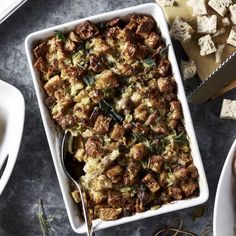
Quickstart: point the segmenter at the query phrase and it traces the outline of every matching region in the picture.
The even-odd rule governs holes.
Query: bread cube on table
[[[208,5],[220,15],[223,17],[224,17],[228,10],[228,7],[232,4],[232,0],[210,0],[208,3]]]
[[[188,6],[192,7],[192,14],[196,16],[206,15],[207,14],[206,1],[204,0],[190,0],[187,2]]]
[[[194,32],[193,28],[186,22],[181,18],[182,17],[177,16],[171,26],[170,31],[171,36],[175,39],[183,42],[187,41],[192,38],[191,37]]]
[[[235,26],[233,27],[232,28],[230,32],[229,36],[227,40],[227,44],[228,44],[232,46],[236,47],[236,27]]]
[[[229,7],[230,13],[230,17],[233,24],[236,25],[236,4],[232,5]]]
[[[211,36],[208,34],[198,39],[198,44],[200,47],[200,54],[201,56],[205,56],[210,54],[216,52],[216,48],[214,42],[212,40]]]
[[[212,34],[216,33],[217,25],[217,16],[215,15],[211,15],[213,16],[197,16],[197,32],[200,33]]]
[[[174,5],[175,1],[176,0],[156,0],[157,4],[158,4],[164,7],[169,7]]]
[[[225,119],[232,119],[236,120],[236,100],[232,100],[224,99],[222,105],[221,113],[220,114],[220,118]]]

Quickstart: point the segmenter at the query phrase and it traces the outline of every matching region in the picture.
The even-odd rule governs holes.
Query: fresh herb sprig
[[[115,122],[121,123],[124,119],[109,103],[104,99],[103,99],[99,102],[99,106],[101,109],[102,110],[114,119]]]
[[[58,31],[54,31],[57,38],[62,41],[65,42],[66,42],[66,40],[65,36],[62,32]]]
[[[94,76],[88,75],[84,76],[82,78],[85,83],[87,86],[91,86],[95,81],[95,80]]]

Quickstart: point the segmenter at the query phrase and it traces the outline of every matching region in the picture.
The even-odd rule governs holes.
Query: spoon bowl
[[[82,162],[74,161],[71,155],[73,154],[73,145],[75,138],[76,137],[73,137],[69,131],[66,131],[63,138],[62,142],[61,151],[61,160],[62,166],[66,174],[69,178],[74,184],[77,188],[79,192],[82,205],[82,208],[85,222],[86,226],[87,234],[88,236],[92,236],[93,235],[92,228],[92,222],[90,217],[89,216],[87,207],[87,203],[86,194],[84,193],[81,185],[79,179],[84,173],[83,170],[83,166]]]

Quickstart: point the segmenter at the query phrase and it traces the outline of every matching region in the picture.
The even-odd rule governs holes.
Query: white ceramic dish
[[[236,211],[235,212],[236,194],[236,178],[233,174],[232,165],[233,167],[233,160],[236,156],[236,139],[233,143],[225,161],[220,177],[218,184],[216,195],[214,208],[213,225],[213,232],[214,236],[235,236],[234,230],[235,232],[236,221],[235,217]]]
[[[169,46],[169,58],[172,64],[172,70],[178,86],[178,95],[182,104],[185,121],[187,132],[190,138],[193,158],[194,162],[199,171],[200,194],[198,197],[186,200],[177,201],[174,203],[166,205],[157,210],[152,210],[137,214],[133,216],[123,218],[113,221],[103,221],[98,219],[93,222],[94,229],[97,230],[137,220],[185,208],[194,206],[205,202],[208,198],[208,187],[201,159],[196,139],[190,114],[178,67],[170,37],[167,24],[162,10],[157,4],[151,3],[102,14],[78,20],[58,26],[36,32],[31,34],[26,38],[25,45],[28,59],[35,87],[41,113],[51,152],[56,170],[68,214],[71,225],[75,232],[80,233],[85,233],[85,227],[77,215],[76,205],[74,203],[69,193],[69,186],[68,181],[60,165],[59,156],[60,150],[59,150],[61,138],[55,130],[53,123],[49,115],[47,107],[44,104],[45,95],[40,80],[38,72],[32,67],[34,59],[32,52],[33,43],[41,39],[44,39],[54,34],[54,30],[66,31],[74,28],[78,24],[87,20],[94,22],[99,22],[115,18],[116,17],[124,17],[132,13],[146,14],[151,15],[155,19],[164,39]]]
[[[4,21],[11,15],[27,1],[28,0],[0,0],[1,7],[0,8],[0,24]]]
[[[1,172],[2,171],[2,176],[0,176],[0,196],[3,191],[9,179],[13,169],[18,153],[21,141],[23,131],[25,111],[25,106],[24,99],[22,95],[19,90],[12,86],[7,83],[0,80],[0,167]],[[1,170],[2,169],[6,161],[5,169]]]

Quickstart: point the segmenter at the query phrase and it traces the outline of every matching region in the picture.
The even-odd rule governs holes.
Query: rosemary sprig
[[[99,102],[99,106],[101,110],[102,110],[110,116],[112,117],[115,122],[121,123],[124,119],[105,99],[103,99]]]
[[[142,60],[142,64],[143,63],[149,66],[156,66],[156,62],[151,58],[147,58],[147,59]]]
[[[48,234],[52,232],[52,230],[50,224],[51,220],[52,222],[52,217],[50,220],[46,217],[43,207],[42,199],[39,199],[38,208],[39,206],[38,212],[37,214],[41,229],[42,233],[43,236],[45,236],[50,235]]]

